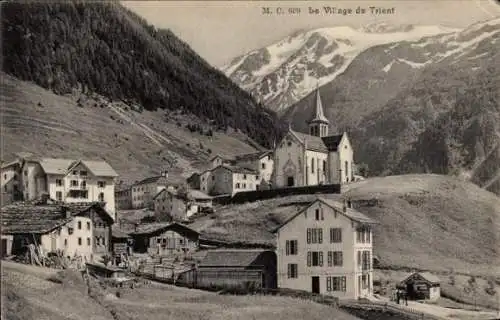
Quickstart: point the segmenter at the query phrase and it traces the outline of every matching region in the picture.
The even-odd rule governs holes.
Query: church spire
[[[309,121],[310,134],[313,135],[322,137],[328,135],[328,130],[329,120],[325,117],[322,104],[318,83],[317,82],[316,89],[315,112],[314,117]]]

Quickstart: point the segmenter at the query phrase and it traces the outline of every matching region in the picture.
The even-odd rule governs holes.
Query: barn
[[[277,279],[276,274],[277,258],[274,251],[261,249],[218,249],[207,251],[205,256],[199,264],[197,270],[196,281],[198,287],[210,287],[214,286],[235,287],[245,286],[251,284],[256,288],[269,288],[273,289],[277,287]]]
[[[416,272],[408,275],[400,281],[398,287],[406,291],[409,300],[437,300],[440,296],[440,281],[438,277],[428,272]]]
[[[150,223],[148,224],[143,224],[138,226],[134,232],[129,233],[133,240],[133,251],[137,253],[141,253],[156,254],[162,256],[177,255],[186,256],[192,253],[198,249],[199,237],[199,233],[196,231],[180,223]]]

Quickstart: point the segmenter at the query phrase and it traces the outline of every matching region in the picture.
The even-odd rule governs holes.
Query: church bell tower
[[[315,113],[314,117],[309,121],[309,134],[314,136],[323,137],[328,136],[328,128],[329,122],[327,118],[326,118],[324,114],[320,95],[319,88],[316,89]]]

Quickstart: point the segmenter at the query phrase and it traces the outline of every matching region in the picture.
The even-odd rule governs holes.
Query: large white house
[[[327,199],[319,198],[310,205],[297,213],[275,230],[277,237],[278,287],[301,290],[333,296],[340,298],[356,299],[360,297],[368,296],[373,293],[372,234],[372,225],[377,222],[352,208],[349,202],[340,203]]]
[[[300,133],[295,131],[290,127],[282,140],[275,146],[274,155],[274,186],[279,187],[308,186],[322,184],[340,184],[354,181],[353,158],[353,150],[346,132],[336,135],[328,135],[329,120],[325,117],[320,96],[318,89],[316,96],[315,116],[309,121],[309,134]]]
[[[76,160],[72,159],[50,158],[42,158],[38,159],[28,158],[17,159],[19,164],[16,176],[18,187],[15,189],[22,193],[23,200],[30,200],[39,199],[42,194],[47,194],[52,199],[59,201],[68,203],[83,202],[104,202],[106,211],[115,219],[115,204],[114,193],[115,179],[118,175],[112,167],[105,161]]]

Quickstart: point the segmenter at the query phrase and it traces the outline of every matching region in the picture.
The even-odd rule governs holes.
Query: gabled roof
[[[1,169],[3,169],[14,166],[20,166],[21,164],[18,160],[14,160],[14,161],[9,162],[1,165]]]
[[[47,204],[37,204],[34,202],[16,202],[1,208],[2,233],[9,234],[29,233],[38,234],[45,234],[73,220],[73,217],[81,215],[90,209],[94,209],[104,220],[111,224],[113,223],[113,220],[103,207],[102,203],[95,202],[85,203],[60,203],[56,202]]]
[[[271,250],[259,249],[250,250],[244,249],[218,249],[214,250],[209,250],[206,255],[200,263],[198,267],[246,267],[252,264],[261,254]]]
[[[341,134],[337,135],[327,136],[322,138],[323,142],[329,151],[338,151],[338,147],[341,141],[344,134]]]
[[[167,185],[167,181],[166,177],[159,175],[161,176],[155,176],[146,178],[132,185],[135,186],[142,185],[146,184],[155,183]]]
[[[345,213],[343,210],[343,206],[341,203],[321,197],[319,197],[304,208],[300,210],[295,214],[284,222],[279,226],[271,232],[275,233],[280,229],[298,216],[317,202],[321,202],[339,213],[354,221],[365,224],[378,224],[378,222],[372,219],[360,212],[354,209],[350,208],[346,208]]]
[[[1,208],[1,220],[2,226],[1,230],[3,234],[24,234],[28,233],[37,234],[46,234],[59,227],[64,225],[69,222],[72,221],[73,217],[67,217],[64,209],[58,205],[36,205],[25,203],[14,203]]]
[[[193,190],[189,190],[189,196],[193,198],[194,199],[204,200],[208,200],[212,199],[212,197],[206,194],[201,191],[192,189]]]
[[[400,283],[406,282],[409,278],[416,274],[420,275],[423,278],[427,281],[432,284],[438,284],[440,283],[440,279],[436,276],[433,274],[429,272],[414,272],[407,275],[403,278],[400,281]]]
[[[267,150],[263,151],[251,153],[238,155],[237,154],[234,158],[234,162],[244,161],[248,161],[259,160],[271,153],[271,151],[270,150]]]
[[[45,173],[48,174],[65,175],[75,167],[80,164],[84,165],[94,175],[100,177],[114,177],[118,176],[115,170],[105,161],[77,160],[72,159],[52,158],[42,158],[37,161],[40,165]]]
[[[322,137],[319,137],[299,132],[291,130],[289,131],[298,138],[301,143],[306,144],[306,150],[325,152],[332,151],[338,151],[338,147],[345,133],[341,134]]]
[[[175,222],[172,223],[152,223],[142,224],[138,226],[137,231],[131,232],[130,235],[148,235],[165,231],[171,229],[183,230],[190,233],[200,234],[198,232],[182,224]]]
[[[223,168],[228,170],[232,172],[233,173],[253,174],[257,174],[257,171],[239,166],[229,165],[219,165],[219,166],[213,169],[212,171],[214,171],[218,168]]]

